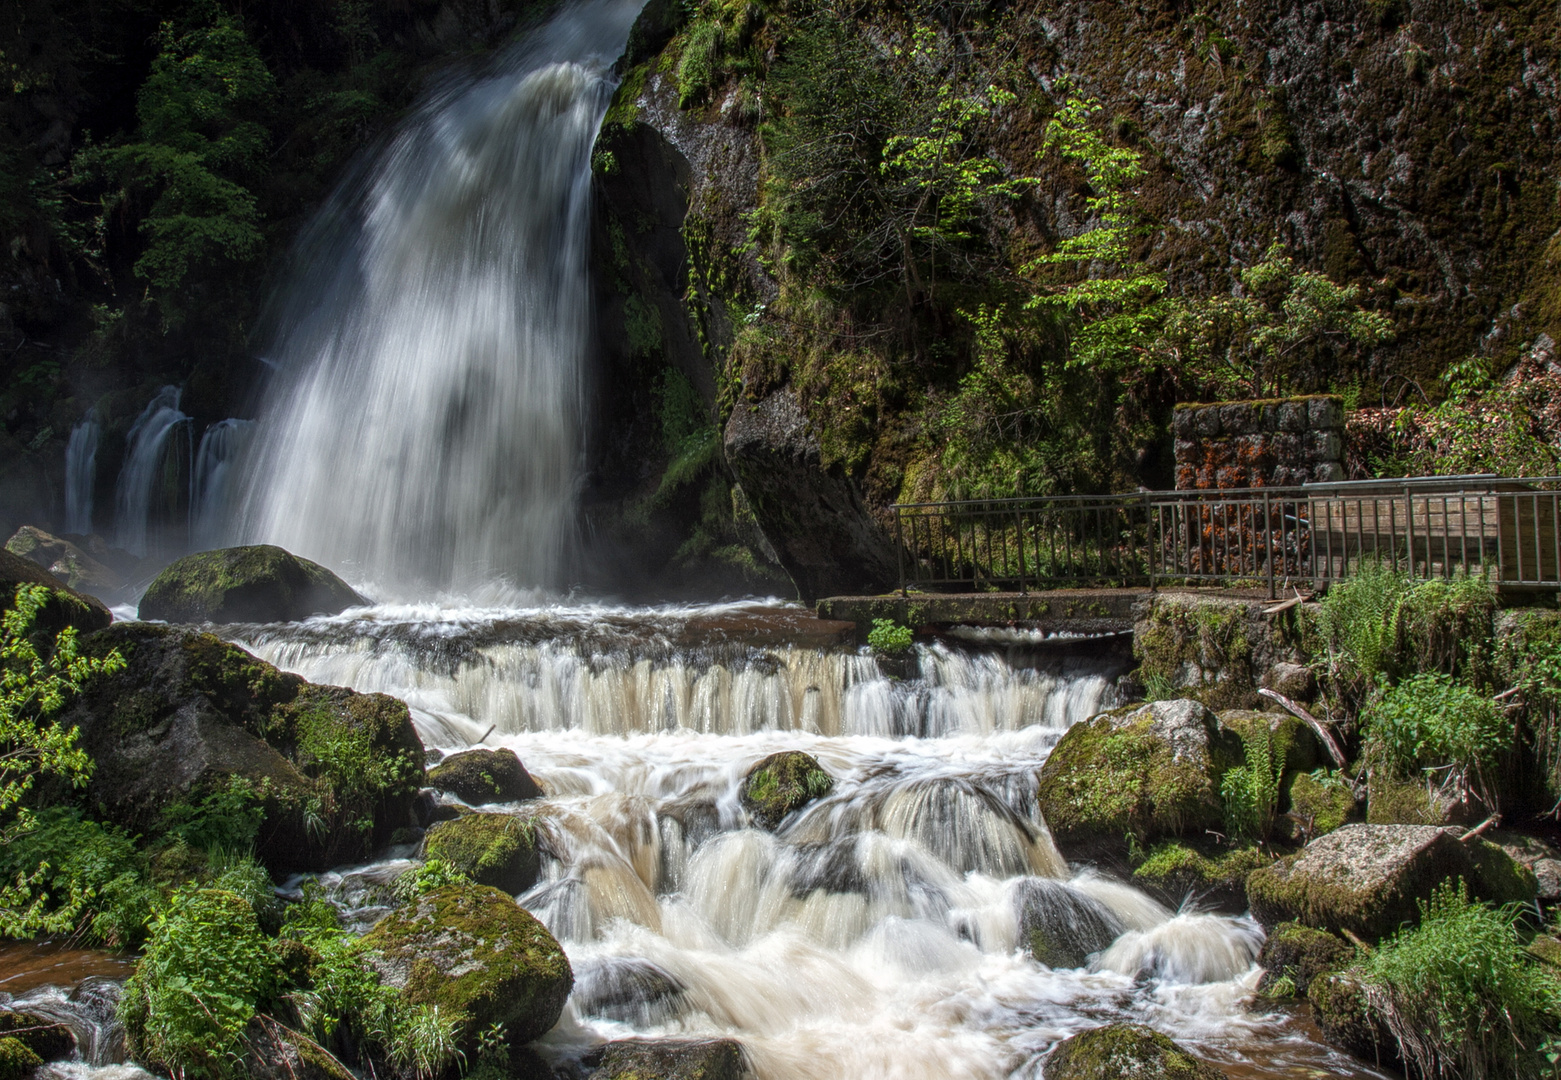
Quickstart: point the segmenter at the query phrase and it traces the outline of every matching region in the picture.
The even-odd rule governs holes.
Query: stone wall
[[[1283,399],[1176,405],[1173,421],[1175,447],[1176,485],[1178,489],[1220,489],[1301,485],[1306,483],[1344,480],[1343,457],[1344,409],[1338,396],[1320,395]]]

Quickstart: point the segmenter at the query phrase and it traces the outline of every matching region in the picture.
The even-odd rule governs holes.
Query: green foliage
[[[1302,825],[1303,838],[1309,841],[1313,837],[1333,831],[1343,825],[1355,808],[1355,796],[1348,782],[1339,773],[1321,768],[1309,773],[1298,774],[1292,782],[1289,793],[1292,817],[1299,819]]]
[[[1498,759],[1513,743],[1513,726],[1491,699],[1446,675],[1424,672],[1403,680],[1369,705],[1363,715],[1368,756],[1399,776],[1413,776],[1420,770],[1443,775],[1442,785],[1460,798],[1474,792],[1494,808],[1492,771]]]
[[[272,951],[247,900],[224,889],[200,888],[177,892],[154,917],[146,950],[126,987],[118,1010],[139,1059],[168,1069],[177,1080],[226,1077],[236,1074],[242,1053],[242,1033],[259,1008],[272,999],[277,986]]]
[[[685,108],[703,101],[714,83],[717,63],[722,48],[723,36],[721,25],[716,21],[701,20],[695,22],[688,31],[676,69],[676,77],[680,107]]]
[[[1321,604],[1320,626],[1329,648],[1330,667],[1336,677],[1356,679],[1370,686],[1390,670],[1395,661],[1403,606],[1412,586],[1407,578],[1380,562],[1368,562],[1360,566],[1354,576],[1330,587]]]
[[[888,655],[898,654],[909,650],[912,646],[915,632],[909,627],[901,625],[891,619],[875,619],[868,637],[868,644],[876,652]]]
[[[472,880],[441,859],[433,858],[399,876],[393,884],[393,890],[398,900],[404,903],[414,900],[418,897],[449,885],[459,884],[472,885]]]
[[[1535,1078],[1552,1075],[1550,1065],[1537,1050],[1546,1036],[1561,1026],[1561,982],[1552,971],[1522,954],[1515,907],[1497,909],[1470,900],[1462,880],[1441,884],[1421,907],[1421,925],[1399,932],[1359,964],[1369,1008],[1378,1013],[1398,1042],[1403,1057],[1420,1076],[1437,1080],[1490,1080],[1497,1077]]]
[[[86,753],[77,746],[77,730],[62,728],[55,717],[90,678],[119,671],[125,664],[117,650],[101,658],[82,657],[78,651],[76,630],[67,627],[41,654],[37,642],[37,616],[54,594],[44,586],[18,586],[13,605],[0,620],[0,843],[16,828],[26,828],[31,812],[20,804],[39,778],[55,775],[76,788],[86,784],[93,766]]]
[[[162,833],[199,851],[214,849],[233,851],[249,850],[256,840],[264,814],[260,794],[250,782],[238,777],[231,777],[225,785],[212,789],[194,801],[180,800],[165,808],[162,818]]]
[[[1272,733],[1266,723],[1253,723],[1243,735],[1244,764],[1227,770],[1222,779],[1221,789],[1227,825],[1232,836],[1249,838],[1261,842],[1267,840],[1271,832],[1278,804],[1284,767],[1284,754],[1275,750]]]
[[[662,445],[670,457],[653,500],[664,500],[677,489],[699,478],[719,458],[720,438],[696,389],[682,372],[668,368],[661,373],[654,388]]]
[[[146,881],[145,866],[131,839],[118,829],[85,819],[75,808],[55,807],[40,811],[24,830],[16,831],[0,849],[0,881],[12,883],[0,892],[0,935],[22,939],[40,933],[74,933],[86,940],[117,946],[132,946],[138,943],[156,895]]]
[[[369,726],[351,723],[328,705],[300,711],[294,723],[300,759],[310,775],[328,779],[339,810],[364,810],[384,792],[406,782],[415,769],[404,754],[387,752],[375,746],[375,733]],[[354,820],[357,827],[372,828],[372,816],[365,815]]]

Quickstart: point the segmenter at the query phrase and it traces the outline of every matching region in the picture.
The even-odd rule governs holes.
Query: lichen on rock
[[[367,602],[329,569],[270,544],[205,551],[178,559],[163,570],[143,595],[137,614],[143,619],[193,623],[263,623],[301,620],[317,614],[332,615]]]
[[[436,823],[427,833],[424,852],[431,859],[438,859],[480,884],[490,886],[512,895],[517,895],[534,885],[541,870],[535,822],[530,819],[499,813],[467,813],[453,820]]]

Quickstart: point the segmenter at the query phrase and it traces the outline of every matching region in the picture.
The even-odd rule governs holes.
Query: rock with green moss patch
[[[627,1039],[609,1043],[587,1060],[596,1065],[588,1080],[740,1080],[745,1074],[745,1056],[739,1043],[730,1039]]]
[[[98,656],[117,649],[126,662],[122,671],[93,680],[61,717],[81,730],[80,744],[97,762],[85,798],[106,819],[150,840],[214,811],[213,799],[224,803],[223,813],[239,813],[246,798],[262,815],[255,841],[260,857],[274,870],[318,869],[366,855],[408,821],[422,778],[422,749],[405,704],[387,696],[309,684],[212,635],[157,624],[121,623],[83,639],[84,651]]]
[[[1368,1007],[1362,985],[1348,972],[1325,972],[1316,975],[1306,989],[1306,995],[1311,1004],[1313,1018],[1326,1042],[1357,1057],[1390,1068],[1400,1065],[1396,1041],[1374,1012]]]
[[[1535,887],[1533,875],[1496,846],[1478,838],[1460,842],[1458,831],[1425,826],[1352,824],[1313,841],[1302,851],[1248,876],[1247,891],[1253,914],[1266,928],[1290,921],[1330,931],[1349,931],[1368,938],[1379,938],[1419,918],[1419,902],[1428,900],[1434,887],[1450,878],[1463,878],[1473,897],[1498,903],[1533,900]]]
[[[21,1080],[32,1075],[35,1069],[43,1064],[43,1059],[17,1037],[0,1037],[0,1080]]]
[[[1156,838],[1223,828],[1223,810],[1219,792],[1223,772],[1242,757],[1238,738],[1220,728],[1214,715],[1197,701],[1177,700],[1112,711],[1070,727],[1040,769],[1037,794],[1040,811],[1059,847],[1125,849],[1130,838],[1141,844]]]
[[[1432,790],[1422,781],[1393,779],[1374,772],[1368,783],[1366,820],[1369,824],[1454,825],[1469,825],[1483,817],[1482,812],[1468,802],[1456,802]]]
[[[1236,848],[1225,848],[1211,842],[1200,841],[1195,844],[1172,842],[1157,845],[1133,873],[1134,884],[1150,892],[1174,908],[1189,898],[1195,898],[1203,906],[1238,914],[1246,909],[1245,881],[1250,871],[1273,863],[1273,858],[1254,845]]]
[[[240,1064],[241,1072],[251,1080],[355,1080],[352,1072],[332,1054],[309,1037],[264,1016],[257,1016],[250,1023],[244,1034],[245,1053]]]
[[[1269,933],[1257,961],[1264,971],[1259,987],[1260,992],[1277,996],[1304,996],[1313,980],[1320,974],[1337,971],[1348,965],[1354,956],[1354,948],[1338,935],[1293,923],[1282,923]],[[1279,988],[1288,986],[1288,994],[1280,995]]]
[[[0,1037],[17,1038],[44,1061],[55,1061],[70,1057],[77,1047],[77,1040],[69,1027],[48,1017],[25,1012],[0,1011]]]
[[[122,575],[92,557],[76,545],[32,526],[23,526],[5,544],[5,550],[36,563],[73,589],[117,602],[127,583]]]
[[[12,608],[18,587],[25,585],[42,585],[53,593],[38,617],[38,630],[51,637],[69,626],[84,634],[108,627],[114,619],[106,605],[97,598],[70,588],[44,568],[27,559],[0,547],[0,613]]]
[[[1320,749],[1316,735],[1308,725],[1288,713],[1234,709],[1218,712],[1217,717],[1221,726],[1244,740],[1266,728],[1272,753],[1283,760],[1285,773],[1313,770],[1320,764]]]
[[[1355,814],[1357,806],[1354,794],[1347,783],[1339,778],[1319,778],[1319,774],[1302,772],[1294,776],[1289,787],[1289,813],[1302,835],[1319,836],[1334,831],[1343,825]]]
[[[508,814],[496,813],[469,813],[433,826],[427,834],[425,851],[428,858],[441,860],[480,884],[491,886],[511,895],[522,893],[536,882],[541,867],[534,821]]]
[[[262,623],[296,621],[320,614],[332,615],[367,602],[329,569],[270,544],[205,551],[176,560],[161,572],[140,600],[139,618],[188,623]]]
[[[362,941],[366,954],[386,983],[404,992],[411,1004],[439,1006],[441,1013],[460,1026],[459,1045],[467,1054],[475,1054],[477,1035],[493,1024],[502,1023],[514,1043],[530,1042],[550,1030],[557,1021],[574,982],[567,956],[545,926],[503,892],[486,886],[454,885],[428,892],[386,916]]]
[[[1076,968],[1084,966],[1092,955],[1109,947],[1126,928],[1117,915],[1099,901],[1072,888],[1062,881],[1042,878],[1025,878],[1017,883],[1011,894],[1019,925],[1021,945],[1040,963],[1052,968]]]
[[[784,751],[763,759],[748,771],[739,793],[742,804],[757,825],[773,832],[787,816],[816,799],[828,794],[833,786],[833,779],[812,756],[798,751]]]
[[[1167,1036],[1143,1025],[1112,1023],[1072,1036],[1056,1046],[1047,1059],[1043,1071],[1044,1080],[1121,1080],[1127,1076],[1137,1080],[1222,1080],[1222,1073],[1193,1057]]]
[[[427,772],[427,783],[431,786],[454,795],[471,806],[541,798],[546,794],[527,771],[513,750],[503,748],[496,750],[474,749],[452,754]]]

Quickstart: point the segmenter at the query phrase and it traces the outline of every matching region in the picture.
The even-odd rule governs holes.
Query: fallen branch
[[[1498,813],[1494,813],[1478,825],[1459,836],[1460,841],[1466,842],[1482,833],[1494,825],[1499,824],[1502,816]]]
[[[1362,951],[1370,953],[1375,951],[1374,947],[1370,945],[1349,929],[1345,928],[1340,928],[1340,933],[1347,938]]]
[[[1292,598],[1282,601],[1272,606],[1265,608],[1262,613],[1265,615],[1277,614],[1297,606],[1303,602],[1303,597],[1299,595]]]
[[[497,724],[495,723],[489,726],[491,727],[476,741],[479,743],[483,743],[489,735],[491,735],[496,728]]]
[[[1521,692],[1522,686],[1516,686],[1493,696],[1492,701],[1501,701],[1513,695]]]
[[[1259,694],[1272,700],[1304,722],[1315,731],[1340,770],[1347,768],[1347,761],[1342,749],[1332,735],[1322,723],[1296,702],[1270,689],[1265,688],[1258,690]]]

